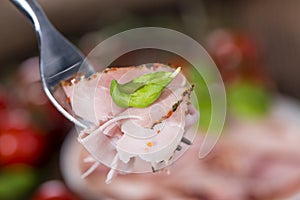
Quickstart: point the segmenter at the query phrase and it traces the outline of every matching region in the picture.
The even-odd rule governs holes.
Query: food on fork
[[[191,103],[190,98],[193,89],[193,85],[189,85],[184,75],[180,71],[180,67],[175,70],[168,66],[161,64],[152,64],[149,66],[143,65],[136,67],[109,68],[101,72],[96,73],[90,78],[73,79],[62,83],[69,102],[76,115],[91,122],[95,125],[81,131],[78,138],[79,142],[87,149],[91,156],[85,159],[86,162],[94,162],[90,169],[83,174],[83,178],[87,176],[97,168],[101,163],[110,167],[106,182],[110,182],[113,177],[119,172],[126,173],[136,172],[157,171],[166,167],[174,162],[175,153],[182,149],[182,145],[189,145],[192,140],[185,137],[186,132],[198,121],[199,113]]]

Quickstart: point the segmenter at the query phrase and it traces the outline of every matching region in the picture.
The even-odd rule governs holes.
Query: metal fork
[[[41,7],[39,5],[35,0],[10,0],[31,22],[34,26],[38,41],[40,53],[40,74],[44,90],[49,99],[54,105],[66,118],[83,128],[87,127],[89,123],[81,119],[75,115],[69,105],[66,101],[66,97],[63,91],[60,83],[62,80],[66,80],[74,76],[77,72],[88,77],[94,73],[94,69],[85,61],[85,58],[79,50],[67,40],[58,32],[47,18]]]

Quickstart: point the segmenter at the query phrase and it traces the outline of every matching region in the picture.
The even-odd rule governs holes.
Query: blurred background
[[[54,0],[50,1],[40,0],[40,3],[50,20],[60,32],[86,54],[100,42],[110,36],[128,29],[147,26],[154,26],[174,29],[186,34],[196,40],[205,47],[219,68],[227,90],[228,108],[228,117],[220,145],[208,158],[195,163],[201,173],[195,182],[185,182],[177,183],[179,179],[165,177],[167,183],[159,183],[167,190],[162,190],[159,196],[140,196],[136,199],[210,199],[214,200],[243,199],[293,199],[300,189],[300,156],[298,152],[300,147],[300,129],[299,125],[300,113],[298,101],[300,97],[299,65],[300,61],[300,27],[297,22],[300,17],[300,1],[290,0],[240,1],[236,0],[222,1],[194,0],[187,1],[175,0],[127,0],[121,1],[99,0]],[[61,199],[135,199],[134,193],[144,193],[133,189],[130,195],[125,192],[112,192],[115,185],[107,186],[94,180],[86,180],[86,184],[80,183],[88,192],[91,188],[90,196],[80,192],[77,186],[70,184],[72,178],[60,169],[62,164],[67,169],[65,161],[60,161],[61,147],[67,135],[72,129],[73,125],[63,118],[53,107],[44,95],[39,79],[38,60],[38,48],[35,33],[27,19],[8,1],[0,0],[0,199],[32,199],[36,200]],[[199,133],[200,141],[209,123],[210,117],[210,100],[201,76],[197,76],[186,61],[173,55],[169,55],[168,64],[185,67],[184,71],[190,80],[195,83],[201,114]],[[140,55],[146,53],[154,58],[158,53],[148,51],[126,55],[116,63],[123,65],[135,65]],[[128,181],[144,181],[143,177],[138,178],[127,176]],[[75,145],[64,146],[65,151],[69,152],[68,148],[81,148]],[[174,184],[182,190],[176,197],[178,190]],[[100,171],[97,176],[102,177],[104,172]],[[224,181],[231,179],[226,187]],[[79,159],[73,165],[80,165]],[[122,188],[124,181],[117,186]],[[97,186],[103,189],[96,191]],[[152,182],[157,183],[154,177]]]

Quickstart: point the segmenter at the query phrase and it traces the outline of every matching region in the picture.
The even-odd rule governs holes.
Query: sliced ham
[[[151,67],[143,65],[136,67],[110,68],[102,72],[94,74],[91,78],[78,81],[72,81],[68,84],[64,84],[65,91],[71,102],[71,106],[77,115],[89,121],[94,123],[94,127],[84,130],[79,135],[78,139],[88,151],[95,160],[95,164],[83,175],[86,176],[100,165],[96,162],[100,162],[111,168],[107,178],[107,183],[115,176],[116,172],[147,171],[160,169],[172,163],[172,157],[185,134],[186,130],[198,121],[199,116],[198,112],[189,102],[190,94],[193,87],[187,85],[187,81],[183,74],[179,73],[164,90],[158,100],[151,105],[145,108],[122,108],[117,106],[113,101],[110,95],[110,83],[114,79],[122,84],[142,75],[159,71],[173,71],[175,70],[163,64],[152,64]]]

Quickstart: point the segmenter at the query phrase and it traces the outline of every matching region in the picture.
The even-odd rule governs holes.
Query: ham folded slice
[[[79,81],[71,81],[63,84],[65,92],[76,115],[77,115],[88,121],[92,122],[94,126],[82,131],[79,135],[78,140],[89,152],[96,162],[83,176],[87,176],[95,169],[99,166],[99,162],[111,168],[111,170],[108,175],[107,182],[115,176],[116,172],[124,172],[122,173],[154,171],[164,168],[174,162],[174,153],[182,148],[180,144],[188,128],[198,121],[199,116],[198,112],[189,101],[193,86],[189,86],[183,74],[179,73],[164,90],[158,100],[151,105],[145,108],[122,108],[117,106],[113,101],[110,95],[110,82],[115,79],[122,84],[142,75],[159,71],[175,71],[166,65],[158,64],[152,64],[150,67],[145,65],[134,67],[112,68],[107,69],[100,73],[97,73],[88,79],[83,78]]]

